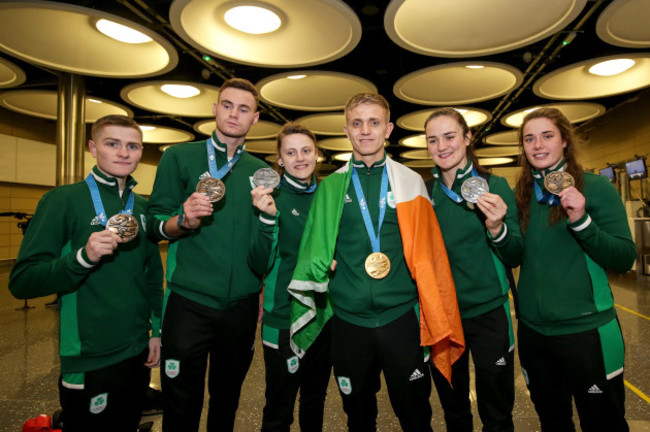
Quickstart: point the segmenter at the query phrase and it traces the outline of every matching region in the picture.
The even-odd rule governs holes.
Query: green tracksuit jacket
[[[261,278],[268,262],[269,251],[251,254],[252,243],[258,240],[259,228],[257,222],[258,211],[254,210],[250,192],[253,188],[252,177],[256,170],[269,167],[265,163],[242,150],[242,156],[229,173],[222,178],[226,188],[225,195],[220,201],[213,203],[214,209],[212,216],[203,218],[199,228],[177,239],[172,238],[164,229],[164,224],[169,218],[182,212],[182,205],[195,190],[200,179],[209,175],[206,140],[176,145],[168,149],[160,160],[152,193],[150,197],[149,215],[150,233],[157,239],[170,239],[167,261],[166,277],[168,289],[195,302],[216,309],[228,308],[230,303],[258,292],[261,288]],[[217,169],[227,164],[226,145],[219,143],[214,132],[212,138],[215,149]]]
[[[489,192],[500,196],[508,207],[502,230],[496,237],[492,238],[479,217],[480,210],[468,208],[466,203],[457,204],[446,195],[441,186],[442,179],[440,171],[437,167],[432,170],[434,177],[432,195],[432,199],[447,251],[457,294],[461,318],[469,318],[478,316],[504,304],[508,299],[509,286],[504,265],[516,266],[523,251],[523,240],[520,232],[514,195],[504,178],[492,175],[489,178]],[[460,196],[461,184],[472,175],[472,164],[470,160],[465,167],[458,170],[451,190]]]
[[[119,245],[112,255],[103,257],[97,265],[90,261],[84,248],[91,233],[104,229],[96,215],[89,189],[85,181],[52,189],[41,199],[23,241],[16,263],[11,271],[9,287],[13,295],[19,298],[32,298],[58,294],[60,309],[60,343],[61,369],[63,373],[75,373],[96,370],[138,355],[147,347],[150,329],[155,337],[159,335],[163,290],[163,277],[159,248],[146,237],[146,200],[136,194],[133,215],[139,220],[140,232],[134,240]],[[116,179],[103,175],[95,166],[93,170],[107,218],[124,209],[130,191],[137,183],[129,176],[126,189],[120,198]]]
[[[544,335],[556,335],[577,333],[597,328],[613,319],[616,315],[613,298],[605,270],[625,272],[631,268],[636,257],[636,248],[631,236],[624,207],[616,190],[606,178],[590,173],[583,173],[584,188],[582,192],[586,199],[585,216],[573,223],[563,220],[548,226],[549,205],[537,202],[534,191],[530,204],[530,222],[523,239],[525,246],[518,285],[520,308],[520,319],[531,328]],[[533,170],[541,189],[545,192],[542,175]]]

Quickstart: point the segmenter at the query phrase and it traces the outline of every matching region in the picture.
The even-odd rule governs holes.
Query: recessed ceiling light
[[[173,97],[180,98],[189,98],[197,95],[200,93],[199,89],[193,86],[188,85],[172,84],[165,84],[161,86],[161,90],[165,93]]]
[[[458,108],[454,108],[455,110],[461,114],[464,114],[468,112],[468,110],[466,109]]]
[[[540,108],[539,107],[535,107],[528,109],[524,110],[524,113],[527,114],[531,112],[535,111]]]
[[[589,68],[589,72],[592,74],[602,76],[612,76],[623,72],[629,69],[635,65],[635,61],[631,59],[616,59],[598,63],[594,65]]]
[[[154,126],[149,126],[141,125],[139,126],[142,131],[149,131],[154,130],[157,128]]]
[[[481,69],[485,67],[482,65],[468,65],[464,67],[467,67],[465,68],[474,69]]]
[[[126,26],[105,19],[101,19],[96,22],[96,28],[105,35],[119,41],[132,44],[138,44],[153,41],[150,37],[138,31]]]
[[[227,24],[239,31],[251,34],[263,34],[272,32],[279,28],[282,23],[280,17],[274,12],[264,7],[250,6],[237,6],[230,9],[225,13],[224,18]]]
[[[88,98],[87,100],[90,102],[101,104],[103,102],[101,101],[96,99]]]
[[[290,79],[295,80],[304,78],[307,76],[304,74],[298,74],[300,75],[295,75],[287,76],[287,79]]]

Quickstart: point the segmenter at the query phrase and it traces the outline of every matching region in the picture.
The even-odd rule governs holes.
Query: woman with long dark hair
[[[522,239],[519,230],[514,196],[505,179],[492,175],[479,164],[471,147],[471,132],[462,114],[452,108],[442,108],[434,111],[425,122],[425,130],[429,153],[436,164],[433,170],[433,181],[428,183],[447,251],[453,276],[467,349],[453,366],[451,384],[434,368],[430,368],[445,414],[447,430],[457,432],[473,432],[471,408],[469,394],[469,355],[471,351],[476,373],[476,388],[478,407],[484,431],[514,431],[512,413],[514,401],[514,340],[508,293],[510,287],[508,277],[509,267],[518,261],[523,249]]]
[[[636,258],[636,249],[631,237],[624,206],[616,190],[606,178],[585,172],[577,160],[576,138],[569,121],[558,109],[541,107],[525,116],[519,135],[523,151],[521,162],[522,170],[516,186],[516,198],[520,223],[525,245],[518,284],[520,316],[518,330],[519,355],[528,387],[544,431],[562,432],[575,430],[572,418],[572,398],[575,402],[583,431],[628,431],[628,426],[625,419],[623,371],[624,349],[623,340],[606,271],[627,272]]]

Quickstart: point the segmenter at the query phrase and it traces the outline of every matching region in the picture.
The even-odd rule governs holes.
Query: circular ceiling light
[[[431,159],[430,154],[429,156],[428,150],[424,149],[426,150],[411,150],[402,152],[400,156],[403,158],[408,159],[413,159],[420,160]]]
[[[26,76],[22,69],[14,64],[0,57],[0,88],[14,87],[22,84],[26,80]]]
[[[426,137],[425,134],[417,134],[419,135],[414,135],[403,138],[399,140],[399,145],[411,148],[415,148],[426,149],[427,147]]]
[[[517,69],[507,64],[487,62],[481,63],[484,67],[480,69],[468,69],[467,65],[477,65],[473,62],[459,62],[439,65],[422,69],[408,74],[399,79],[393,86],[393,92],[399,98],[408,102],[424,105],[463,105],[491,99],[501,96],[518,87],[523,82],[523,74]]]
[[[188,132],[179,129],[150,125],[140,125],[140,127],[143,132],[143,142],[149,144],[168,144],[192,141],[194,139],[194,135]]]
[[[517,156],[520,154],[521,146],[495,146],[493,147],[486,147],[475,150],[476,156],[480,158],[498,157],[511,156]]]
[[[331,113],[326,113],[314,114],[301,117],[295,120],[295,122],[311,130],[314,134],[321,135],[336,136],[345,135],[344,127],[346,122],[344,113],[340,112],[333,112]]]
[[[0,50],[27,62],[50,69],[83,75],[116,78],[144,77],[162,74],[174,69],[178,62],[178,55],[172,44],[149,28],[118,16],[94,9],[53,1],[12,1],[0,3]],[[149,42],[133,43],[125,43],[107,36],[96,29],[96,24],[102,20],[107,20],[139,33],[149,38]]]
[[[397,119],[396,124],[401,128],[414,131],[424,131],[424,123],[429,116],[436,108],[416,111],[402,116]],[[456,111],[460,112],[470,128],[480,125],[489,121],[492,117],[490,112],[486,110],[469,107],[456,107]]]
[[[235,1],[231,0],[174,0],[171,4],[169,11],[170,22],[175,32],[185,41],[201,52],[236,63],[255,66],[278,68],[292,68],[327,63],[345,56],[355,48],[361,39],[362,28],[359,18],[351,7],[341,0],[296,1],[264,0]],[[226,21],[226,13],[235,6],[254,6],[261,7],[277,15],[276,24],[281,24],[278,30],[272,31],[273,26],[263,30],[272,32],[261,36],[247,32],[258,32],[257,26],[243,30],[237,30]]]
[[[165,93],[173,97],[180,98],[188,98],[193,97],[200,94],[200,90],[192,85],[172,84],[161,84],[161,90]]]
[[[600,15],[596,24],[596,31],[599,37],[605,42],[619,47],[638,48],[645,48],[650,47],[650,26],[648,26],[648,16],[650,16],[650,2],[646,0],[642,1],[638,0],[613,0]]]
[[[483,166],[489,166],[498,165],[509,164],[515,162],[515,159],[507,157],[494,157],[492,158],[479,158],[478,160],[480,165]]]
[[[129,103],[142,109],[154,112],[173,115],[204,118],[213,117],[212,108],[214,104],[218,99],[219,91],[217,87],[199,83],[182,81],[140,81],[128,85],[121,90],[120,95],[122,99]],[[162,86],[169,84],[187,86],[191,86],[200,90],[199,94],[190,98],[181,98],[172,96],[162,90]]]
[[[264,120],[260,120],[252,126],[246,136],[247,140],[259,139],[276,138],[283,125],[273,122]],[[216,123],[215,119],[208,119],[197,122],[193,125],[193,129],[199,133],[210,136],[216,127]]]
[[[267,8],[253,5],[245,5],[241,6],[236,6],[227,10],[224,15],[224,19],[228,25],[237,30],[250,34],[261,34],[270,33],[276,30],[280,27],[282,22],[278,14]]]
[[[103,18],[96,22],[96,28],[103,34],[114,39],[125,43],[136,44],[144,43],[152,41],[152,38],[134,29]]]
[[[352,145],[350,141],[347,137],[341,137],[337,138],[329,138],[317,141],[317,147],[325,150],[336,151],[350,151],[353,149]]]
[[[42,90],[12,90],[0,94],[0,106],[19,113],[52,120],[58,119],[57,108],[58,95],[56,91]],[[133,117],[133,112],[126,106],[108,100],[95,97],[91,98],[98,102],[92,103],[89,101],[90,97],[86,97],[85,112],[85,122],[92,123],[100,118],[110,114],[125,115],[123,116]]]
[[[273,75],[263,79],[256,84],[260,94],[260,98],[269,104],[288,109],[307,111],[326,111],[343,109],[348,99],[353,95],[364,92],[377,93],[377,87],[371,82],[358,76],[336,72],[312,70],[301,72],[287,72]],[[297,74],[303,74],[307,76],[303,79],[295,80],[287,78]]]
[[[611,76],[619,74],[629,69],[635,65],[635,61],[631,59],[615,59],[598,63],[594,65],[589,68],[589,72],[592,74],[602,76]]]
[[[304,74],[296,74],[298,75],[293,75],[287,76],[287,79],[291,79],[293,80],[306,78],[305,77],[308,75]]]
[[[635,60],[634,66],[616,75],[608,76],[595,75],[589,72],[589,68],[595,64],[611,60],[622,59],[621,55],[604,57],[587,60],[572,64],[549,73],[537,80],[533,86],[533,92],[540,97],[557,100],[567,100],[590,99],[617,95],[641,89],[650,85],[650,53],[626,53],[624,58]]]
[[[514,50],[551,36],[564,28],[577,17],[585,6],[586,0],[546,1],[541,8],[539,0],[465,0],[461,2],[422,0],[392,0],[387,7],[384,16],[384,27],[389,37],[398,45],[405,49],[420,54],[438,57],[479,57]]]
[[[253,153],[272,154],[277,153],[277,140],[247,140],[245,144],[246,150]]]
[[[501,123],[505,126],[516,128],[520,127],[527,114],[541,108],[556,108],[562,112],[572,124],[586,121],[596,117],[604,113],[606,109],[603,105],[595,103],[581,102],[571,102],[567,103],[559,103],[542,105],[518,110],[508,114],[501,118]]]
[[[518,130],[510,130],[508,131],[500,132],[489,135],[485,138],[485,143],[491,145],[507,145],[518,145],[519,143]]]
[[[432,160],[407,160],[409,161],[404,161],[403,165],[415,169],[421,169],[432,168],[436,166],[434,161]]]

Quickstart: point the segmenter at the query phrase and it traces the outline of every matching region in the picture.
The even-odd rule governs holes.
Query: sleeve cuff
[[[497,244],[502,242],[507,238],[508,232],[507,225],[503,221],[501,231],[499,232],[497,236],[493,237],[491,235],[489,231],[488,229],[487,231],[488,236],[494,244]]]
[[[165,240],[173,240],[175,237],[172,236],[166,232],[165,227],[166,224],[168,220],[160,220],[156,219],[156,223],[157,225],[155,229],[157,236]]]
[[[575,232],[579,232],[584,230],[590,226],[592,221],[589,215],[585,212],[585,213],[581,218],[576,221],[572,223],[568,221],[568,226]]]
[[[265,213],[260,213],[259,218],[259,219],[261,223],[266,225],[273,226],[276,224],[278,214],[276,212],[276,214],[272,216]]]
[[[81,247],[78,251],[76,255],[76,260],[78,264],[87,269],[90,269],[96,266],[99,263],[95,263],[90,260],[85,250],[85,247]]]

